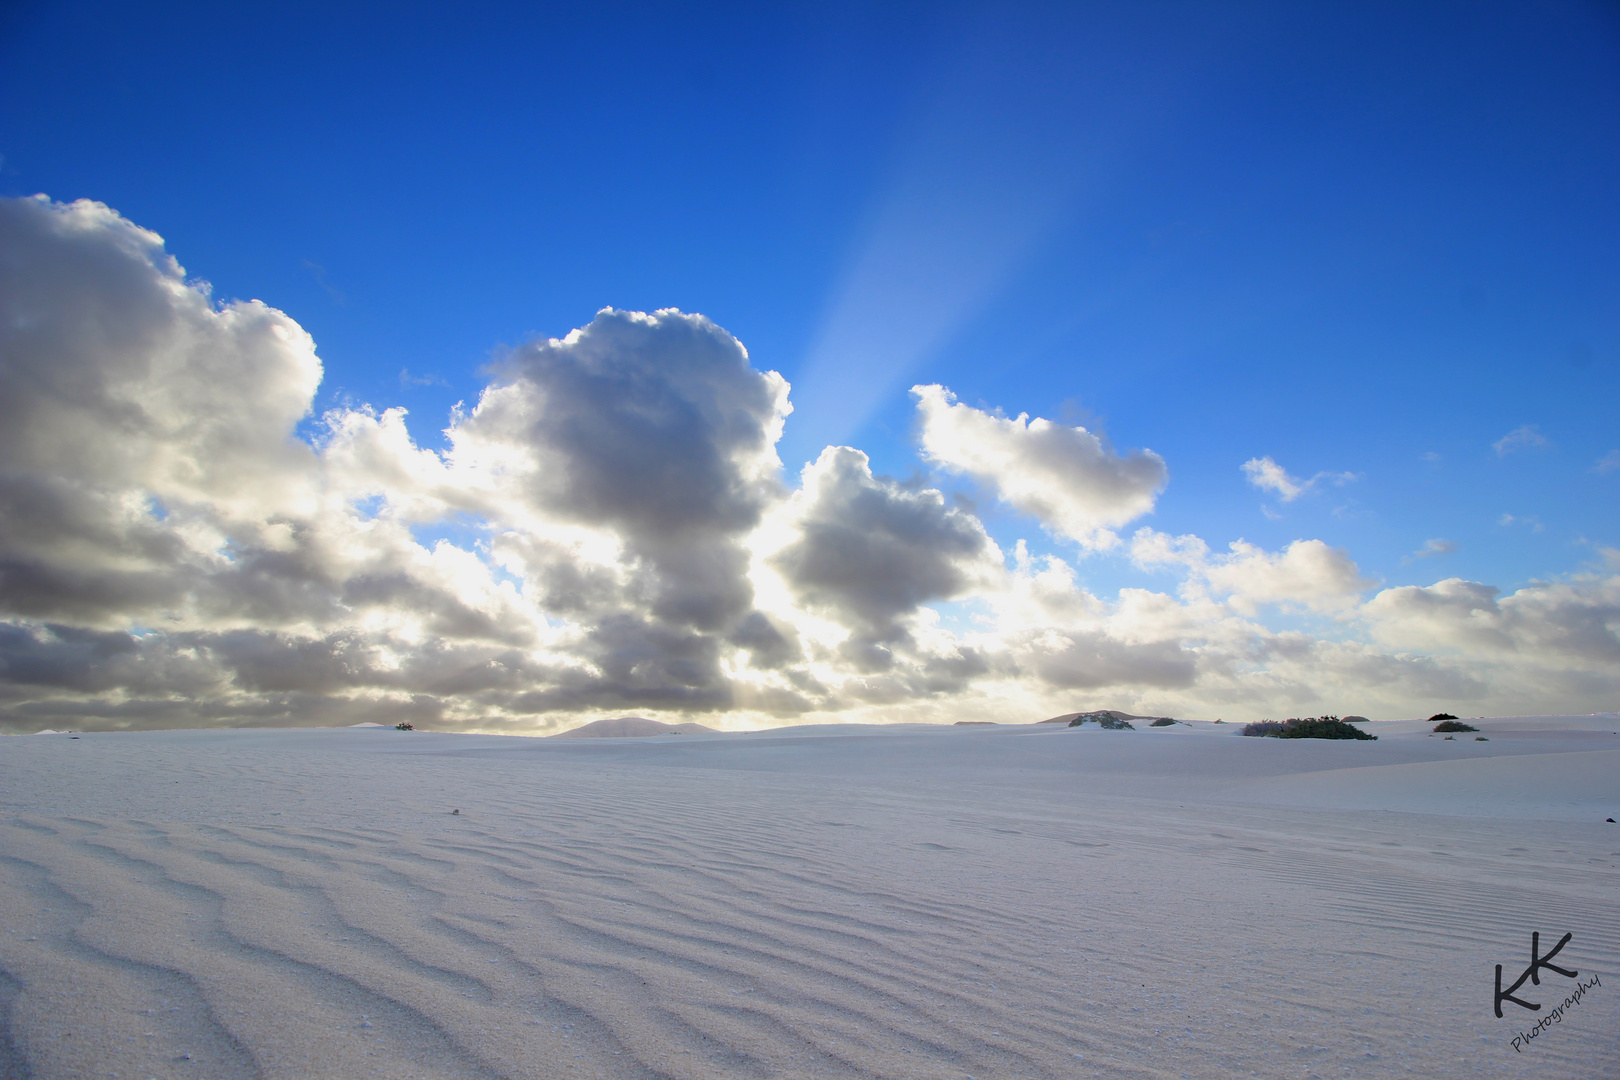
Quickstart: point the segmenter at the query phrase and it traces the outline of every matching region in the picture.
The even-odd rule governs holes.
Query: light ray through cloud
[[[1053,13],[963,12],[945,22],[935,38],[937,56],[919,93],[910,130],[899,139],[888,180],[836,284],[818,331],[793,385],[799,414],[794,446],[807,450],[852,439],[877,410],[903,395],[909,376],[974,320],[1042,246],[1068,227],[1100,196],[1134,146],[1164,127],[1167,96],[1185,75],[1185,56],[1173,47],[1132,69],[1084,70],[1066,64],[1044,44],[1060,37],[1052,23],[1070,21]],[[1100,40],[1125,31],[1092,15],[1085,30]]]

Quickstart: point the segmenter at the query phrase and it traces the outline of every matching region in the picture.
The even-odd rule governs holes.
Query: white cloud
[[[1266,604],[1321,613],[1343,612],[1355,606],[1361,595],[1372,585],[1346,553],[1317,540],[1296,540],[1281,552],[1268,552],[1240,539],[1230,545],[1231,553],[1213,561],[1203,569],[1203,577],[1217,594],[1226,594],[1235,609],[1247,614]]]
[[[1511,527],[1517,525],[1527,527],[1538,533],[1544,531],[1544,525],[1536,515],[1516,515],[1505,512],[1498,519],[1498,525],[1502,527]]]
[[[846,447],[829,447],[803,471],[802,487],[782,510],[789,541],[768,556],[767,564],[779,574],[798,603],[850,631],[838,646],[845,660],[864,673],[893,668],[897,651],[914,645],[912,621],[923,603],[954,599],[984,588],[1001,575],[1002,555],[974,516],[949,505],[937,489],[909,489],[890,479],[872,475],[866,454]]]
[[[1194,534],[1174,537],[1145,528],[1139,529],[1131,541],[1131,560],[1142,569],[1181,567],[1188,576],[1185,594],[1220,598],[1235,612],[1249,616],[1267,604],[1287,610],[1327,614],[1348,611],[1374,583],[1365,577],[1347,553],[1317,540],[1297,540],[1281,551],[1269,552],[1241,539],[1230,544],[1228,553],[1212,555],[1206,543]]]
[[[292,319],[255,301],[213,306],[205,287],[189,285],[157,235],[132,225],[101,204],[82,201],[64,207],[40,199],[0,200],[0,245],[9,255],[0,268],[0,323],[5,361],[0,367],[0,546],[0,603],[17,614],[76,618],[104,627],[131,613],[161,618],[177,607],[213,601],[200,586],[222,574],[239,573],[283,535],[289,519],[309,513],[320,500],[313,451],[291,436],[322,376],[311,339]]]
[[[1068,427],[1023,414],[1011,419],[960,404],[949,391],[938,385],[912,387],[921,418],[921,450],[926,459],[946,469],[973,476],[990,484],[1005,501],[1037,518],[1051,530],[1088,548],[1109,548],[1118,542],[1111,530],[1151,511],[1168,475],[1162,458],[1148,449],[1127,455],[1115,455],[1103,439],[1082,427]]]
[[[1069,562],[1016,545],[1008,562],[976,516],[934,489],[877,475],[859,450],[830,447],[789,487],[774,450],[789,410],[787,383],[753,367],[742,344],[700,315],[604,311],[573,333],[513,349],[470,411],[454,413],[443,453],[416,445],[404,409],[339,408],[320,418],[313,438],[298,437],[322,375],[313,341],[288,315],[253,301],[218,305],[164,250],[160,239],[99,204],[0,199],[0,604],[0,726],[14,728],[397,722],[519,731],[626,710],[752,725],[774,719],[1026,719],[1098,706],[1193,715],[1327,711],[1414,716],[1467,702],[1504,711],[1589,710],[1620,693],[1615,652],[1619,575],[1534,584],[1504,598],[1486,584],[1454,581],[1378,593],[1347,553],[1310,538],[1272,552],[1242,541],[1216,552],[1202,537],[1137,530],[1128,553],[1137,570],[1176,577],[1174,589],[1121,588],[1110,598],[1089,591]],[[977,476],[1056,532],[1094,549],[1114,541],[1110,530],[1152,509],[1165,464],[1149,451],[1118,456],[1093,432],[968,409],[937,387],[919,387],[925,452],[937,464]],[[1327,637],[1268,628],[1261,616],[1281,611],[1334,619]]]
[[[1291,476],[1270,457],[1264,457],[1251,459],[1243,464],[1242,469],[1252,485],[1260,489],[1275,492],[1283,502],[1291,501],[1306,491],[1306,483]]]
[[[778,374],[754,371],[740,342],[703,317],[665,310],[651,315],[603,310],[590,325],[564,337],[529,345],[512,352],[470,416],[450,429],[452,471],[479,477],[476,487],[493,495],[479,504],[484,515],[537,529],[558,525],[612,534],[623,546],[623,557],[642,565],[639,581],[658,619],[715,632],[747,614],[751,604],[745,541],[780,492],[775,447],[788,411],[787,384]]]
[[[1451,554],[1457,550],[1458,546],[1456,542],[1441,538],[1430,538],[1421,547],[1402,560],[1409,563],[1415,560]]]
[[[1519,451],[1546,448],[1551,444],[1539,431],[1537,425],[1525,425],[1513,430],[1492,444],[1494,450],[1499,457],[1504,457],[1511,453]]]
[[[1461,654],[1477,665],[1507,664],[1515,676],[1547,685],[1549,672],[1579,672],[1592,677],[1607,668],[1608,683],[1614,684],[1614,672],[1620,671],[1620,575],[1585,575],[1563,582],[1535,582],[1505,597],[1494,587],[1453,577],[1428,587],[1409,586],[1384,590],[1367,602],[1365,614],[1376,640],[1395,646]]]
[[[1620,470],[1620,449],[1611,450],[1596,461],[1591,470],[1600,475]]]
[[[455,420],[444,456],[414,446],[402,410],[337,409],[314,446],[294,436],[322,375],[312,340],[289,317],[254,301],[218,306],[163,252],[161,240],[96,203],[57,205],[39,199],[0,202],[0,243],[7,252],[0,315],[6,358],[0,381],[0,606],[41,650],[69,647],[48,625],[77,624],[87,633],[161,627],[136,653],[147,672],[192,670],[163,658],[178,649],[212,672],[219,715],[265,707],[264,693],[320,693],[350,712],[385,694],[449,695],[434,708],[497,717],[599,705],[726,707],[733,699],[721,665],[729,637],[752,632],[748,539],[766,507],[780,499],[774,445],[788,407],[781,377],[753,370],[738,342],[698,315],[605,313],[569,337],[516,349],[470,415]],[[488,545],[418,544],[409,528],[462,514]],[[515,565],[526,574],[515,583],[497,573]],[[445,663],[464,672],[445,684]]]
[[[1249,459],[1241,467],[1250,484],[1258,489],[1275,493],[1281,502],[1291,502],[1303,495],[1314,492],[1327,483],[1340,487],[1359,478],[1353,472],[1319,472],[1307,480],[1301,480],[1291,475],[1270,456]]]
[[[847,447],[830,447],[804,469],[802,489],[794,496],[792,509],[795,539],[771,558],[790,583],[815,606],[833,611],[840,620],[892,633],[894,620],[926,601],[953,599],[980,585],[1001,563],[1001,555],[975,516],[949,505],[937,489],[909,489],[890,479],[872,475],[867,455]]]
[[[1195,535],[1173,536],[1144,527],[1137,531],[1131,542],[1130,553],[1133,563],[1144,570],[1168,566],[1180,566],[1199,569],[1208,563],[1209,549],[1206,542]]]

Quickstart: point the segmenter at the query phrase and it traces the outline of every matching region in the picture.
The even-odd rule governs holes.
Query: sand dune
[[[1043,724],[1062,724],[1067,725],[1078,719],[1095,722],[1104,718],[1131,723],[1142,721],[1150,723],[1155,720],[1171,718],[1145,715],[1130,714],[1116,710],[1091,710],[1064,714],[1037,722]]]
[[[638,737],[673,734],[715,733],[715,729],[693,722],[670,724],[646,718],[628,716],[594,721],[557,734],[552,738],[597,737]]]
[[[992,728],[807,728],[691,739],[522,739],[381,730],[186,732],[17,737],[0,741],[0,1077],[1230,1077],[1620,1077],[1620,925],[1613,916],[1620,853],[1615,718],[1482,722],[1490,742],[1441,741],[1422,728],[1385,726],[1376,744],[1239,739],[1231,725],[1120,732],[1014,725]],[[1493,965],[1523,965],[1531,932],[1575,935],[1561,959],[1604,983],[1522,1054],[1507,1042],[1533,1015],[1491,1015]],[[1570,980],[1546,974],[1537,992],[1549,1002]]]

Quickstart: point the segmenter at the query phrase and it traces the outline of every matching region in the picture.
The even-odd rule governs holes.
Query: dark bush
[[[1438,713],[1430,717],[1428,722],[1433,723],[1459,719],[1452,714],[1442,713]]]
[[[396,730],[405,731],[409,731],[414,730],[414,725],[404,722],[402,722],[395,725]]]
[[[1354,740],[1375,741],[1378,737],[1369,734],[1334,716],[1310,718],[1291,718],[1283,722],[1263,721],[1246,725],[1243,732],[1244,736]]]
[[[1453,718],[1438,723],[1433,730],[1438,733],[1451,733],[1478,732],[1478,728]]]
[[[1369,741],[1375,741],[1377,737],[1369,734],[1333,715],[1315,718],[1291,719],[1285,722],[1284,729],[1279,737],[1288,738],[1342,739]]]
[[[1161,727],[1174,725],[1176,721],[1167,717],[1161,717],[1151,722],[1150,727]]]

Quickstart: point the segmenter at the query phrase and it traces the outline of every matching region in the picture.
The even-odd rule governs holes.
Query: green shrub
[[[1310,718],[1291,718],[1283,722],[1264,721],[1247,724],[1241,734],[1248,736],[1376,741],[1377,737],[1369,734],[1334,716]]]
[[[1134,726],[1127,720],[1109,711],[1101,711],[1077,716],[1069,722],[1068,727],[1074,727],[1081,726],[1087,723],[1095,722],[1104,730],[1135,730]]]
[[[1438,723],[1433,730],[1438,733],[1455,733],[1478,732],[1478,728],[1452,718]]]
[[[1459,719],[1455,716],[1447,713],[1438,713],[1430,717],[1428,722],[1433,723],[1437,722],[1454,720]]]
[[[1151,722],[1150,727],[1162,727],[1175,725],[1176,721],[1167,717],[1161,717]]]
[[[414,725],[404,722],[402,722],[395,725],[396,730],[405,731],[409,731],[414,730]]]

